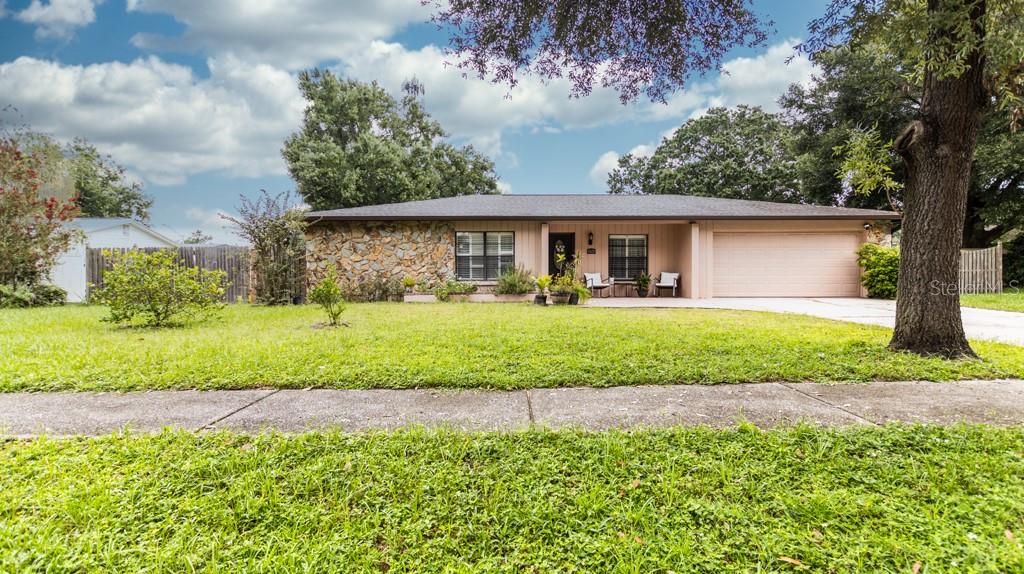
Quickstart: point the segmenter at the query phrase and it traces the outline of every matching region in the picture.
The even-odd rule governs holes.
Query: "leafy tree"
[[[1024,0],[888,0],[833,0],[823,17],[810,23],[812,38],[802,49],[811,53],[829,50],[835,38],[861,52],[883,50],[911,63],[910,75],[920,87],[919,105],[913,118],[893,141],[893,149],[901,157],[905,173],[900,269],[895,330],[889,348],[950,357],[975,356],[963,331],[957,290],[960,247],[963,239],[972,166],[983,121],[993,102],[1009,113],[1009,127],[1015,126],[1023,115],[1024,68],[1019,64],[1024,58]]]
[[[196,229],[182,242],[187,245],[200,245],[208,243],[212,241],[212,237],[201,230]]]
[[[795,172],[796,157],[792,150],[792,138],[789,127],[778,117],[756,107],[740,106],[736,108],[713,108],[701,117],[687,121],[670,136],[664,139],[650,157],[627,155],[620,158],[618,168],[608,175],[609,193],[684,194],[754,200],[792,202],[803,202]]]
[[[64,225],[77,215],[77,207],[73,201],[45,194],[42,188],[43,176],[49,168],[44,160],[46,155],[37,149],[25,150],[18,138],[0,137],[0,284],[33,288],[45,281],[60,254],[66,251],[77,234]]]
[[[443,140],[447,135],[438,122],[432,119],[421,104],[422,85],[407,81],[403,98],[398,102],[376,83],[369,84],[338,78],[329,71],[315,69],[299,73],[299,86],[308,103],[301,130],[287,139],[282,152],[300,195],[314,209],[329,209],[471,194],[495,193],[497,188],[492,162],[470,146],[458,148]]]
[[[128,217],[144,221],[148,219],[148,211],[153,203],[153,199],[142,192],[142,183],[129,180],[126,176],[126,169],[115,162],[111,156],[101,154],[96,147],[83,138],[78,138],[66,147],[66,152],[82,217]]]
[[[919,111],[922,86],[910,72],[912,65],[880,50],[857,51],[844,46],[814,55],[814,61],[820,70],[810,87],[795,83],[779,101],[794,130],[796,151],[800,154],[799,175],[802,190],[813,203],[875,208],[901,207],[905,175],[901,159],[889,145]],[[1013,230],[1024,227],[1024,146],[1024,133],[1007,130],[1010,118],[1006,110],[989,109],[985,113],[971,172],[963,237],[963,247],[987,247]],[[850,176],[868,184],[851,193]],[[888,179],[869,176],[870,172],[891,174]],[[843,173],[843,179],[836,179],[837,172]]]
[[[289,305],[299,296],[301,284],[305,281],[305,265],[302,257],[305,252],[304,232],[306,224],[302,210],[291,202],[291,193],[285,192],[272,196],[262,189],[260,195],[254,202],[242,195],[238,218],[222,215],[221,217],[237,226],[236,233],[249,242],[253,249],[250,264],[256,301],[269,305]]]
[[[858,51],[880,50],[912,63],[911,74],[921,79],[920,107],[914,119],[893,142],[906,171],[900,277],[896,324],[890,349],[953,357],[974,356],[963,331],[956,285],[971,166],[983,112],[996,99],[1016,123],[1024,116],[1021,98],[1024,54],[1024,0],[833,0],[823,16],[810,24],[811,39],[801,49],[811,54],[831,50],[836,39]],[[438,6],[434,19],[453,33],[451,44],[462,65],[501,82],[515,84],[515,74],[524,69],[550,79],[567,73],[577,94],[587,94],[596,82],[616,88],[625,102],[642,92],[656,100],[682,87],[689,73],[706,71],[718,65],[728,49],[738,44],[764,41],[763,24],[750,10],[748,0],[686,0],[640,4],[626,1],[592,2],[531,0],[509,3],[486,0],[455,0]]]

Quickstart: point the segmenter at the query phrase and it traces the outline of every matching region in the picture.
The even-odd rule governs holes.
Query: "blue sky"
[[[755,9],[775,21],[774,31],[764,47],[734,50],[724,61],[725,73],[696,78],[665,105],[642,101],[623,107],[612,91],[598,90],[587,99],[569,100],[566,84],[525,78],[515,90],[462,76],[446,64],[441,49],[447,40],[427,21],[428,13],[416,0],[218,0],[0,0],[0,108],[11,105],[19,111],[3,118],[9,122],[26,122],[63,140],[83,135],[128,168],[155,199],[150,222],[169,234],[183,236],[200,227],[220,241],[238,242],[216,214],[233,213],[240,194],[294,189],[278,153],[283,139],[297,128],[303,105],[295,84],[295,74],[306,67],[323,66],[364,81],[376,80],[394,93],[405,78],[416,76],[426,85],[426,105],[459,142],[471,142],[494,159],[502,187],[509,193],[603,193],[605,174],[621,153],[649,153],[664,134],[710,106],[747,104],[771,107],[790,82],[808,82],[814,68],[802,57],[785,64],[793,43],[804,36],[807,22],[822,13],[826,0],[755,0]]]

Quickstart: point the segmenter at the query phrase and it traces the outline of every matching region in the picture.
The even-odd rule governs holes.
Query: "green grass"
[[[964,306],[1016,312],[1024,312],[1024,291],[1016,290],[1012,292],[1008,291],[1000,294],[969,294],[961,295],[961,305]]]
[[[624,572],[909,572],[920,561],[923,572],[1023,572],[1024,560],[1024,429],[912,427],[824,430],[805,427],[764,432],[743,425],[737,430],[680,429],[626,433],[530,432],[499,434],[411,431],[390,434],[210,435],[170,432],[154,436],[112,436],[96,439],[13,441],[0,445],[0,572]]]
[[[228,306],[222,318],[184,328],[122,329],[101,322],[103,308],[77,307],[0,311],[0,391],[33,390],[100,390],[269,387],[400,388],[421,387],[492,388],[782,381],[940,380],[1024,376],[1024,347],[977,342],[982,361],[951,361],[886,351],[889,329],[799,316],[722,310],[557,308],[510,304],[367,304],[350,306],[343,317],[351,326],[334,329],[312,328],[322,318],[317,308]]]

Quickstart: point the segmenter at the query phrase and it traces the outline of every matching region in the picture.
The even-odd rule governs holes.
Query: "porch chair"
[[[597,293],[609,288],[614,284],[614,278],[609,278],[607,283],[603,282],[600,273],[584,273],[584,277],[587,288],[591,290],[592,294],[597,295]]]
[[[674,273],[662,272],[659,281],[654,286],[659,297],[662,289],[671,289],[673,297],[676,297],[680,274],[678,273]]]

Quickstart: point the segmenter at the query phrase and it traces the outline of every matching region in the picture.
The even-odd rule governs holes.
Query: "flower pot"
[[[534,298],[534,303],[538,305],[547,305],[547,296],[542,293],[537,293]]]
[[[574,292],[570,295],[569,299],[568,304],[573,305],[577,305],[579,302],[579,294],[575,292]]]
[[[639,297],[643,298],[648,296],[648,294],[649,294],[647,290],[642,290],[638,287],[636,290],[638,297]]]
[[[567,293],[552,293],[550,296],[551,302],[554,304],[561,305],[568,304],[571,294]]]

